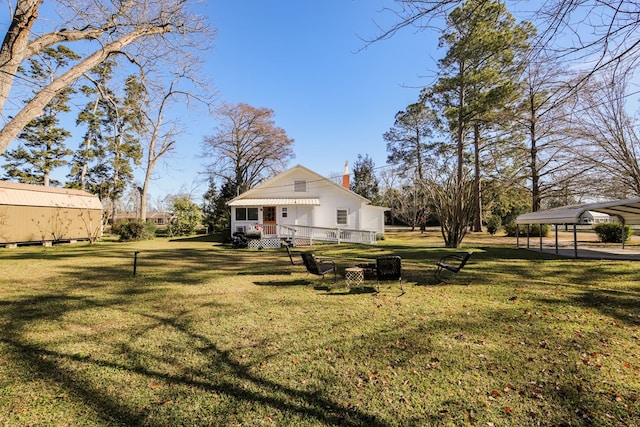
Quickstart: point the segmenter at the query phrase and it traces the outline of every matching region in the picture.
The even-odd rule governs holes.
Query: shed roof
[[[607,214],[611,216],[618,216],[627,224],[632,225],[636,225],[640,224],[640,198],[633,198],[629,199],[604,202],[588,203],[584,204],[567,206],[519,215],[516,219],[516,223],[521,224],[576,224],[580,223],[580,217],[587,211],[593,211]]]
[[[0,205],[25,206],[50,207],[58,207],[99,210],[103,209],[101,202],[97,196],[81,190],[48,187],[36,185],[22,184],[4,181],[0,181]]]

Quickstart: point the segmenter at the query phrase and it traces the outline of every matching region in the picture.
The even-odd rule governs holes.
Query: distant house
[[[606,223],[610,222],[610,216],[607,214],[594,211],[586,211],[581,215],[580,220],[580,224],[591,224]]]
[[[388,208],[371,205],[369,200],[357,194],[349,189],[349,175],[346,166],[342,186],[301,165],[296,165],[235,198],[228,202],[231,209],[231,232],[243,231],[251,237],[261,237],[256,244],[265,247],[279,246],[282,239],[293,240],[295,244],[310,243],[314,240],[341,242],[375,243],[377,235],[384,234],[384,213]]]
[[[154,223],[159,226],[163,226],[168,225],[173,217],[171,213],[167,212],[147,212],[146,219]],[[138,219],[138,214],[134,212],[125,212],[123,213],[118,213],[116,216],[116,220],[123,220],[134,221]]]
[[[11,247],[21,244],[38,243],[49,245],[55,242],[69,242],[79,240],[94,240],[102,236],[102,219],[103,207],[98,197],[84,191],[24,184],[0,181],[0,245]]]

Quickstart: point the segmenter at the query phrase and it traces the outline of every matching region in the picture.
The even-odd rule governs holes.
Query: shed
[[[619,218],[622,225],[640,225],[640,198],[631,198],[627,199],[565,206],[547,210],[543,210],[520,215],[516,219],[516,223],[525,225],[534,224],[544,224],[555,225],[556,253],[558,249],[558,225],[568,224],[573,226],[574,242],[574,256],[578,257],[577,244],[577,225],[582,223],[582,219],[587,212],[595,212]],[[542,246],[542,237],[540,237],[540,246]]]
[[[56,242],[83,240],[94,240],[102,236],[102,219],[103,207],[98,197],[85,191],[41,186],[0,181],[0,246],[15,246],[19,244],[40,243],[47,245]]]

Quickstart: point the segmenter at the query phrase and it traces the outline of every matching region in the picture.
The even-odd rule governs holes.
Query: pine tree
[[[372,201],[372,203],[376,204],[380,202],[380,198],[379,181],[375,173],[375,164],[368,154],[363,157],[359,153],[358,158],[353,167],[353,180],[351,188],[354,192]]]
[[[106,180],[106,170],[103,160],[105,153],[105,131],[104,126],[109,107],[106,99],[114,95],[109,87],[115,65],[115,61],[106,61],[93,69],[86,77],[90,80],[91,84],[83,85],[79,90],[90,100],[85,107],[77,116],[76,125],[86,125],[87,129],[81,143],[70,164],[70,172],[68,177],[75,187],[92,192],[101,196],[100,184]]]
[[[51,174],[54,169],[63,166],[69,162],[64,158],[73,152],[65,147],[65,140],[72,134],[59,126],[59,114],[70,111],[68,104],[70,95],[74,91],[70,88],[65,88],[57,93],[46,106],[42,115],[37,117],[27,124],[18,136],[21,144],[18,148],[6,151],[3,156],[7,162],[3,167],[6,171],[6,177],[20,182],[47,186],[61,184],[57,181],[51,179]],[[42,51],[38,57],[31,58],[25,71],[25,76],[35,82],[43,85],[55,78],[71,59],[77,59],[77,55],[63,45],[56,48],[48,48]]]
[[[535,33],[530,23],[516,24],[514,18],[506,9],[505,5],[495,0],[468,0],[460,7],[455,9],[447,18],[448,27],[440,39],[440,45],[448,47],[447,53],[439,64],[443,75],[431,91],[443,108],[455,143],[456,159],[456,181],[460,187],[457,194],[466,194],[464,181],[468,167],[465,163],[469,136],[473,135],[473,150],[474,210],[463,209],[474,214],[474,228],[478,231],[482,229],[481,164],[482,132],[499,120],[500,113],[516,102],[520,88],[518,82],[522,69],[522,59],[529,49],[528,40]],[[461,217],[460,229],[466,228],[468,219]],[[468,202],[459,200],[460,212]],[[455,231],[455,236],[464,237],[464,232]]]

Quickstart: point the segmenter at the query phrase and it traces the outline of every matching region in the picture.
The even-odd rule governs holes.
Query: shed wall
[[[0,205],[0,244],[22,243],[48,241],[86,240],[100,237],[102,233],[102,210],[58,207],[19,206],[10,205]]]

